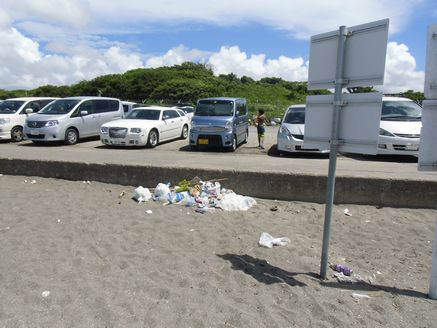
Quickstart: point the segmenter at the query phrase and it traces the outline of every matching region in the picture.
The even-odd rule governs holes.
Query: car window
[[[297,107],[288,110],[285,116],[283,123],[294,124],[304,124],[305,122],[305,108],[303,107]]]
[[[19,109],[25,102],[26,101],[10,100],[6,100],[0,103],[0,114],[12,114],[16,113]]]
[[[114,100],[103,99],[100,99],[96,100],[92,100],[92,101],[94,105],[94,113],[101,113],[117,111],[119,110],[119,105],[118,101]]]
[[[382,109],[381,114],[381,120],[399,121],[403,121],[420,120],[422,111],[421,107],[412,101],[383,101]]]
[[[31,101],[28,103],[26,105],[20,113],[21,114],[25,114],[26,109],[32,109],[33,113],[34,113],[38,112],[41,108],[41,106],[40,101],[36,100],[35,101]]]
[[[234,116],[234,101],[226,100],[203,100],[198,102],[195,112],[195,116]]]
[[[134,109],[127,115],[126,119],[134,119],[153,120],[159,120],[161,111],[160,110],[146,109]]]
[[[182,110],[177,110],[177,112],[178,112],[180,116],[186,116],[184,111]]]
[[[55,115],[59,115],[69,113],[79,102],[79,100],[75,99],[58,99],[53,102],[49,103],[49,104],[39,111],[39,114]]]

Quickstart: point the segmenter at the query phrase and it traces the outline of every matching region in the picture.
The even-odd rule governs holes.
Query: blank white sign
[[[418,167],[419,171],[437,171],[437,100],[424,100],[422,106],[423,104],[422,117],[422,126],[420,140]]]
[[[368,23],[347,28],[348,33],[345,45],[345,52],[343,72],[343,77],[347,82],[344,87],[369,86],[382,85],[384,78],[385,64],[387,44],[389,19]],[[339,35],[339,30],[317,35],[311,37],[308,85],[308,90],[330,89],[335,87],[336,70],[337,60],[337,51]]]
[[[368,154],[376,154],[378,144],[379,130],[382,106],[382,94],[378,92],[373,93],[343,94],[342,98],[345,103],[340,112],[339,119],[339,139],[341,142],[338,147],[338,151],[353,153]],[[308,96],[306,103],[304,147],[307,148],[329,149],[330,145],[334,105],[333,106],[334,95],[325,95],[321,96]]]
[[[426,66],[425,77],[424,94],[426,98],[431,99],[437,99],[437,24],[429,26],[428,30],[427,41],[427,47]]]

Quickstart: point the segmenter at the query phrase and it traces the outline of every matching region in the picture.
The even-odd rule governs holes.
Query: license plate
[[[33,135],[39,135],[39,131],[37,130],[30,130],[30,134]]]
[[[419,146],[417,145],[406,145],[406,149],[405,147],[406,150],[415,151],[419,150]]]
[[[122,144],[122,139],[111,139],[112,144],[116,144],[117,145]]]
[[[199,145],[208,145],[209,141],[208,139],[199,139],[198,141]]]

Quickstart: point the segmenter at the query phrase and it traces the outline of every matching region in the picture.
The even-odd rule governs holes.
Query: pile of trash
[[[184,179],[173,186],[169,183],[159,183],[152,191],[147,188],[140,186],[134,190],[133,198],[140,203],[146,201],[152,200],[161,202],[165,205],[174,204],[179,204],[184,206],[196,208],[196,212],[204,213],[214,211],[220,209],[227,211],[246,211],[257,203],[252,197],[239,195],[229,189],[222,188],[220,182],[216,180],[208,181],[203,181],[197,177],[189,181]]]

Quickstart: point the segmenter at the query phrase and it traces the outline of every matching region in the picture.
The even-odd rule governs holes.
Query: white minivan
[[[82,97],[69,97],[56,100],[34,115],[29,116],[24,127],[24,131],[25,137],[35,143],[39,143],[47,141],[63,141],[68,145],[76,144],[80,138],[95,136],[99,135],[101,125],[109,121],[123,118],[123,107],[121,101],[115,98],[101,97],[92,97],[84,96]]]
[[[11,98],[0,102],[0,140],[10,140],[17,142],[23,140],[23,128],[27,115],[26,110],[30,108],[34,114],[35,113],[48,104],[58,98],[50,97],[23,97],[19,98]]]

